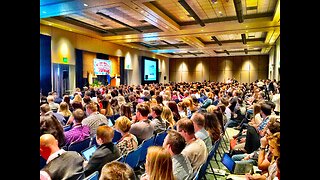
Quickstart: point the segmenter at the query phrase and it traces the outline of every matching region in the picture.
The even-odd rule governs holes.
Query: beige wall
[[[130,69],[128,80],[128,84],[141,84],[141,74],[139,66],[140,56],[146,56],[159,59],[159,68],[161,72],[160,82],[165,82],[162,77],[166,74],[167,78],[166,82],[170,81],[169,80],[169,61],[167,57],[160,56],[150,52],[138,50],[115,44],[72,32],[63,30],[49,26],[44,25],[40,25],[40,33],[42,34],[51,36],[52,40],[52,63],[56,63],[65,64],[75,65],[75,48],[94,53],[100,53],[107,54],[110,56],[125,57],[125,68]],[[69,63],[63,63],[62,58],[67,56]],[[86,78],[86,72],[84,76]],[[118,72],[120,72],[118,68]]]
[[[234,78],[241,82],[250,82],[254,81],[258,79],[266,79],[268,76],[268,55],[260,56],[255,56],[218,57],[192,58],[175,58],[169,60],[170,70],[170,81],[180,82],[183,81],[189,82],[196,81],[203,81],[205,80],[225,82],[229,78]]]
[[[269,71],[268,78],[274,80],[272,79],[276,79],[278,81],[280,80],[280,76],[279,72],[280,66],[280,37],[279,37],[276,42],[274,46],[273,46],[269,52]]]

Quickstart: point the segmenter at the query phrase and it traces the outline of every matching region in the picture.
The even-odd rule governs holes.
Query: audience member
[[[142,141],[149,138],[153,136],[154,130],[154,129],[150,123],[150,121],[148,118],[148,114],[150,113],[150,109],[148,105],[145,103],[141,103],[137,105],[137,110],[136,114],[133,118],[132,120],[133,124],[132,124],[130,129],[129,132],[136,136],[138,140],[138,142],[140,145]]]
[[[191,120],[187,118],[182,118],[184,119],[180,119],[177,123],[177,131],[183,136],[186,141],[187,145],[186,146],[181,153],[182,154],[186,156],[189,160],[193,169],[193,173],[195,173],[202,164],[206,161],[208,154],[207,148],[203,140],[200,139],[195,137],[195,133],[194,126],[192,120]]]
[[[120,155],[124,155],[133,150],[137,148],[138,144],[138,141],[135,135],[131,134],[129,131],[131,127],[131,121],[125,116],[120,116],[115,122],[115,129],[119,131],[120,132],[122,136],[121,138],[117,143],[117,147],[119,148],[120,154]]]
[[[65,140],[64,131],[62,126],[54,115],[50,114],[45,115],[41,116],[40,117],[40,136],[44,134],[51,134],[57,139],[59,143],[58,144],[60,148],[64,146],[65,144]]]
[[[53,135],[49,134],[43,134],[40,138],[40,155],[46,160],[46,164],[40,171],[40,180],[71,179],[83,179],[83,164],[84,160],[77,152],[73,151],[65,151],[64,149],[60,149],[59,144],[58,146],[58,141]]]
[[[152,117],[152,119],[150,123],[153,128],[154,128],[154,132],[157,133],[161,132],[162,131],[166,130],[166,121],[165,121],[161,118],[161,114],[163,109],[163,106],[157,105],[153,105],[155,106],[151,107],[151,113],[150,113]]]
[[[82,125],[88,125],[90,128],[90,136],[92,137],[96,134],[98,126],[102,124],[108,124],[108,119],[103,115],[99,113],[97,108],[97,104],[93,102],[91,102],[86,106],[86,110],[87,116],[82,122]]]
[[[202,139],[205,143],[208,151],[209,153],[212,148],[212,142],[211,137],[210,137],[208,132],[206,131],[204,127],[205,127],[205,118],[203,114],[196,112],[192,115],[191,119],[193,122],[195,134],[195,137],[198,138]]]
[[[53,112],[50,108],[48,104],[42,104],[40,107],[40,116],[47,115],[51,114],[56,117],[60,124],[63,126],[65,125],[65,119],[62,114],[55,112]]]
[[[120,157],[120,153],[119,150],[116,145],[113,144],[112,140],[114,136],[114,130],[110,127],[106,125],[100,125],[96,130],[96,139],[98,146],[96,150],[92,155],[89,161],[85,161],[85,168],[84,172],[87,177],[89,175],[96,171],[98,171],[100,175],[101,174],[101,170],[103,166],[107,163],[112,161]]]
[[[101,176],[100,174],[99,180],[136,180],[135,174],[133,170],[128,164],[121,162],[115,161],[111,161],[113,162],[106,163],[103,167],[101,171]]]
[[[162,147],[160,146],[150,146],[147,151],[146,161],[145,166],[145,172],[146,173],[141,176],[140,180],[173,180],[175,179],[173,173],[172,164],[172,160],[170,155],[168,151]]]
[[[185,140],[182,136],[181,134],[174,130],[169,130],[167,135],[164,140],[163,145],[163,146],[170,154],[172,159],[173,169],[173,173],[176,179],[177,180],[187,180],[192,179],[193,175],[193,170],[190,163],[189,159],[182,154],[181,153],[184,148],[185,148],[186,144]]]
[[[73,111],[74,123],[72,127],[69,131],[64,132],[65,137],[67,146],[71,144],[72,143],[81,141],[89,137],[90,137],[90,130],[89,126],[85,125],[82,125],[82,120],[83,120],[85,116],[85,112],[81,109],[77,108],[79,109],[77,109]]]

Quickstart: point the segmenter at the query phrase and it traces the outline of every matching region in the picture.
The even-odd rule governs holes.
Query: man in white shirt
[[[183,136],[186,141],[187,145],[186,146],[181,153],[182,154],[186,156],[189,160],[193,169],[193,173],[195,173],[206,160],[207,160],[208,154],[207,148],[204,142],[204,141],[199,138],[196,138],[194,128],[193,121],[187,118],[182,118],[184,119],[180,119],[177,123],[177,131]]]

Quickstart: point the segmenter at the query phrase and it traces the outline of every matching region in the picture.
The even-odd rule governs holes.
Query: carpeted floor
[[[237,134],[239,131],[232,128],[227,128],[226,130],[226,134],[224,137],[224,141],[221,141],[220,145],[218,149],[221,155],[222,156],[224,152],[229,152],[229,140],[228,137],[232,138],[232,136]],[[227,169],[221,162],[221,158],[219,154],[217,152],[216,157],[218,164],[213,157],[212,161],[211,159],[211,164],[214,169],[219,169],[224,171],[227,173],[225,173],[226,175],[215,175],[217,180],[226,180],[227,175],[230,174],[230,173]],[[211,173],[212,171],[210,167],[211,166],[208,166],[206,175],[206,179],[209,180],[215,180],[214,175]],[[227,134],[229,136],[227,137]]]

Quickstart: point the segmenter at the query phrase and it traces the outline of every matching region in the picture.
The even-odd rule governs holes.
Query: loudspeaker
[[[166,76],[164,76],[164,80],[166,80]]]
[[[145,79],[148,79],[148,75],[145,75]]]

